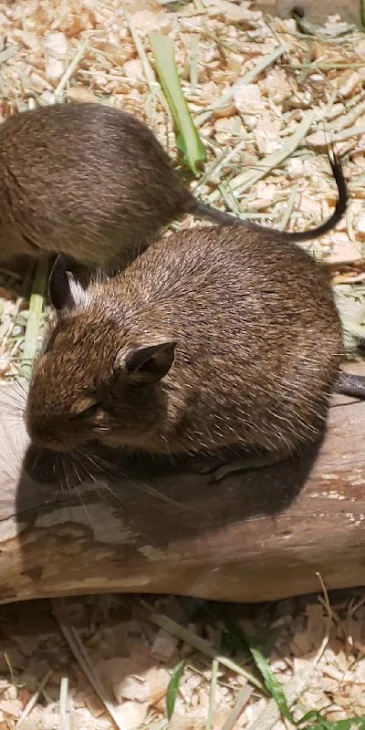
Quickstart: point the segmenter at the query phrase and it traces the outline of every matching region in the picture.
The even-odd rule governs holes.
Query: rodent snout
[[[47,440],[46,446],[47,450],[50,450],[59,453],[67,453],[71,450],[62,440],[54,438],[53,440],[52,438]],[[33,443],[36,445],[40,446],[42,444],[37,444],[36,440],[33,439]],[[43,445],[42,443],[43,447],[44,449],[44,443]]]
[[[58,437],[49,436],[33,433],[32,430],[28,429],[28,433],[31,439],[32,444],[40,448],[45,449],[59,453],[67,453],[71,451],[71,444],[67,444],[67,442],[62,439]]]
[[[33,445],[39,448],[48,450],[59,453],[67,453],[75,448],[75,441],[72,437],[71,433],[61,433],[59,428],[55,428],[46,420],[40,423],[38,419],[30,418],[27,413],[25,418],[27,431]]]

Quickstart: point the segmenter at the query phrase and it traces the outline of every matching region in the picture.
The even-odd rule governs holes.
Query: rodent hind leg
[[[230,455],[221,453],[205,455],[199,455],[192,460],[192,469],[196,472],[203,474],[209,474],[213,482],[221,481],[225,477],[235,473],[263,468],[270,466],[289,457],[288,451],[262,451],[258,452],[246,451],[239,456],[230,457]]]

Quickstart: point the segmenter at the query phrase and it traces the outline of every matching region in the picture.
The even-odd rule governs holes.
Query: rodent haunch
[[[128,268],[114,277],[95,280],[85,291],[67,270],[62,256],[57,259],[49,279],[50,298],[56,311],[42,352],[34,364],[26,410],[26,425],[33,444],[60,452],[80,452],[91,441],[153,454],[215,454],[240,448],[266,455],[269,462],[300,452],[303,445],[316,439],[326,419],[328,400],[332,389],[346,386],[346,380],[337,381],[342,349],[342,332],[328,271],[307,253],[284,238],[273,245],[269,235],[233,227],[203,227],[179,232],[149,247]]]
[[[220,223],[244,226],[250,230],[265,231],[275,240],[310,240],[332,229],[343,215],[347,201],[347,191],[340,164],[336,159],[330,160],[339,195],[335,210],[329,219],[314,229],[303,232],[282,233],[230,215],[197,201],[176,172],[169,157],[151,130],[143,123],[129,113],[99,104],[76,102],[42,107],[10,117],[0,125],[0,260],[5,261],[23,255],[36,256],[49,252],[71,255],[77,262],[110,271],[122,268],[159,236],[160,230],[174,219],[188,213]]]

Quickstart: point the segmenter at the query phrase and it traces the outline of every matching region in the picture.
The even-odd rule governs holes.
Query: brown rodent
[[[85,291],[65,268],[62,257],[58,258],[50,275],[49,294],[57,313],[39,358],[34,363],[25,415],[28,432],[33,444],[59,452],[80,450],[91,440],[155,454],[219,453],[219,449],[261,450],[275,461],[299,450],[303,443],[315,439],[326,417],[328,399],[336,380],[342,348],[342,332],[327,271],[308,254],[284,239],[273,246],[270,236],[233,227],[205,227],[185,230],[153,245],[115,278],[98,279]]]
[[[102,105],[89,103],[70,103],[44,107],[11,116],[0,127],[0,260],[26,255],[38,255],[46,252],[63,253],[88,266],[108,270],[121,268],[158,236],[161,229],[176,217],[189,213],[227,224],[242,224],[253,230],[267,230],[274,239],[308,240],[328,231],[340,220],[346,208],[347,192],[341,168],[336,158],[331,163],[339,193],[336,209],[329,219],[312,231],[288,233],[276,232],[198,203],[174,169],[170,159],[150,129],[140,121],[128,113]]]

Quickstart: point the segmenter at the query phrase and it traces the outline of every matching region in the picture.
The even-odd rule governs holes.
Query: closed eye
[[[80,412],[74,415],[73,418],[74,420],[78,420],[90,418],[94,417],[97,414],[101,407],[101,402],[97,402]]]

